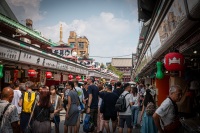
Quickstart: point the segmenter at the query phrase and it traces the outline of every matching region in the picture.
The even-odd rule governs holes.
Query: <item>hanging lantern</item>
[[[0,78],[4,77],[3,76],[3,65],[0,65]]]
[[[37,74],[35,70],[33,69],[29,69],[28,71],[28,75],[29,77],[33,77]]]
[[[46,72],[46,78],[48,79],[52,78],[52,73],[50,72]]]
[[[19,70],[14,70],[14,82],[17,80],[18,76],[18,74]]]
[[[71,74],[69,74],[68,77],[69,80],[72,80],[73,79],[73,75]]]
[[[76,76],[76,80],[78,80],[78,81],[82,78],[79,76],[80,75]]]
[[[167,53],[169,54],[165,55],[164,60],[164,62],[166,70],[171,71],[180,71],[184,69],[184,56],[182,54],[175,52],[171,52],[173,53]]]
[[[162,69],[163,65],[162,62],[157,62],[156,64],[157,68],[156,77],[158,79],[162,79],[164,76],[164,72],[163,74]]]

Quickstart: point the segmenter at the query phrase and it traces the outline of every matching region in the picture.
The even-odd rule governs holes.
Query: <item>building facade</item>
[[[75,47],[76,48],[77,56],[80,57],[86,56],[87,58],[89,55],[89,42],[86,36],[77,36],[76,32],[74,31],[70,31],[70,34],[68,39],[68,43],[71,47]]]

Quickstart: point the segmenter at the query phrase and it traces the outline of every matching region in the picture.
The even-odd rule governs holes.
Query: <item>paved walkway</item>
[[[61,116],[60,119],[61,117],[60,129],[60,133],[64,133],[64,123],[65,115],[65,111],[62,111],[60,115]],[[138,127],[137,129],[133,129],[132,133],[140,133],[140,129]],[[84,133],[83,130],[83,126],[82,128],[83,124],[80,125],[80,129],[79,133]],[[52,132],[50,133],[54,133],[54,125],[52,122],[52,131],[51,129]],[[127,128],[125,126],[124,130],[124,133],[127,133]],[[104,133],[106,133],[105,129],[103,132]],[[115,132],[118,133],[118,132],[119,131]],[[111,125],[110,126],[111,128]]]

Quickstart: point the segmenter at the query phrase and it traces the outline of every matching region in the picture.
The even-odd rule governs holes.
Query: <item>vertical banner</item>
[[[10,71],[5,71],[5,77],[4,82],[6,83],[10,83],[11,78]]]

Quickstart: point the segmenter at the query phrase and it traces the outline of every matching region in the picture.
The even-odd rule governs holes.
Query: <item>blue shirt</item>
[[[97,109],[98,107],[98,97],[99,91],[97,86],[95,85],[89,85],[88,88],[88,94],[92,94],[92,101],[90,107],[92,109]]]

